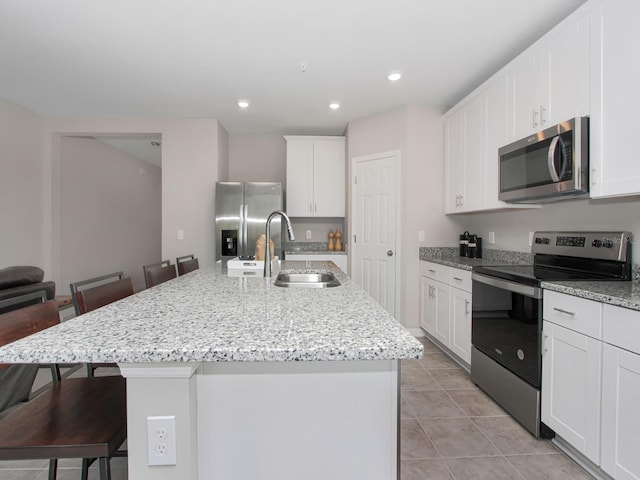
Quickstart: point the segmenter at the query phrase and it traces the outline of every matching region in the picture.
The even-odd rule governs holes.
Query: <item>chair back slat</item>
[[[147,288],[150,288],[177,277],[175,265],[170,264],[169,259],[155,264],[143,266],[144,275]]]
[[[190,258],[183,260],[180,259],[185,257],[180,257],[176,259],[176,263],[178,271],[178,275],[183,275],[192,271],[199,269],[199,264],[198,260],[191,255]]]
[[[28,306],[20,309],[11,311],[0,315],[0,346],[3,346],[33,334],[60,323],[56,300],[51,300],[46,302]]]
[[[78,308],[78,313],[80,314],[88,312],[122,299],[134,294],[131,278],[127,277],[116,281],[83,290],[76,292],[76,297]]]

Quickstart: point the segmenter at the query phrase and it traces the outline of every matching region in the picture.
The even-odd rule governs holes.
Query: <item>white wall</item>
[[[539,209],[450,216],[457,225],[457,230],[461,233],[466,229],[483,237],[483,247],[487,247],[518,251],[531,251],[528,242],[529,231],[544,230],[623,230],[630,231],[635,235],[632,250],[638,248],[640,237],[640,197],[628,197],[624,198],[601,200],[571,200],[543,205]],[[495,232],[495,245],[485,244],[489,231]],[[633,263],[638,263],[639,255],[635,254]],[[451,247],[457,243],[452,238]]]
[[[126,276],[131,276],[136,292],[145,288],[142,265],[159,261],[161,257],[161,192],[162,172],[160,168],[128,155],[104,143],[89,137],[62,137],[61,192],[61,283],[58,288],[59,293],[69,294],[69,283],[123,270]]]
[[[229,175],[229,135],[222,125],[218,122],[218,170],[217,181],[228,181]]]
[[[43,173],[43,143],[44,121],[40,116],[0,97],[0,259],[0,268],[18,265],[33,265],[45,269],[45,279],[52,279],[52,271],[46,268],[43,234],[45,198],[43,192],[45,177]]]
[[[193,253],[200,259],[201,266],[211,265],[215,262],[214,223],[214,188],[218,173],[218,137],[220,133],[216,119],[143,118],[47,118],[45,124],[45,176],[53,180],[46,186],[45,199],[51,202],[51,209],[45,212],[44,242],[50,249],[45,260],[48,269],[54,272],[54,280],[60,282],[61,265],[60,190],[61,160],[60,137],[66,135],[129,135],[162,134],[162,258],[175,260],[177,256]],[[177,229],[184,230],[184,240],[177,240]]]
[[[400,314],[398,320],[408,328],[417,328],[419,323],[418,310],[418,289],[419,269],[418,246],[440,245],[455,234],[456,227],[453,221],[442,214],[443,190],[443,128],[441,120],[443,109],[410,106],[358,120],[349,123],[347,134],[348,140],[348,178],[351,178],[351,161],[355,157],[397,150],[401,152],[401,226],[399,247],[401,276]],[[418,244],[418,230],[424,230],[426,234],[425,243]],[[351,198],[351,187],[349,183],[347,198]],[[348,205],[348,214],[351,219],[351,205]]]
[[[284,189],[286,186],[286,157],[285,142],[282,135],[274,134],[255,135],[249,134],[231,134],[229,138],[229,176],[228,181],[243,182],[281,182]]]

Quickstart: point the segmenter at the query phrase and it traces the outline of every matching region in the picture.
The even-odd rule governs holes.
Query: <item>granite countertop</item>
[[[424,348],[409,332],[331,262],[312,262],[311,268],[333,271],[342,284],[338,287],[319,289],[277,287],[273,285],[277,271],[270,280],[259,277],[228,277],[222,265],[200,269],[13,343],[0,349],[0,363],[153,362],[254,362],[281,361],[378,360],[420,358]],[[282,261],[282,270],[304,271],[308,262]]]
[[[515,264],[520,265],[528,265],[533,263],[533,257],[531,253],[500,250],[486,249],[483,253],[483,258],[474,258],[460,257],[458,248],[446,247],[421,247],[419,250],[419,259],[422,261],[428,261],[452,267],[470,271],[476,267],[486,266],[509,265]]]
[[[640,282],[634,281],[543,281],[541,285],[543,289],[550,290],[604,303],[640,311]]]
[[[294,255],[296,254],[301,255],[347,255],[347,251],[328,251],[328,242],[287,242],[285,245],[285,254]]]

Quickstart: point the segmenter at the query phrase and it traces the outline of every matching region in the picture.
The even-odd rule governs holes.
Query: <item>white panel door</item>
[[[392,315],[397,317],[396,306],[396,221],[397,169],[399,160],[397,155],[355,159],[354,164],[355,178],[353,204],[353,248],[355,261],[352,277],[363,289]]]
[[[602,469],[617,480],[640,480],[640,416],[637,411],[640,404],[640,355],[605,344],[603,357],[602,442]]]
[[[542,400],[541,412],[543,422],[555,431],[562,438],[595,463],[599,465],[600,455],[600,401],[602,345],[600,341],[549,322],[544,321],[543,339]]]

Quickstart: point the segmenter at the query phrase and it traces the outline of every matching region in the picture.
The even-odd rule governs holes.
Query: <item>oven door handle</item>
[[[521,284],[511,281],[476,273],[472,273],[472,281],[476,281],[485,284],[523,295],[531,298],[538,299],[542,299],[542,290],[538,287]]]

